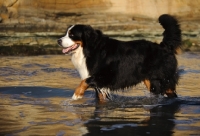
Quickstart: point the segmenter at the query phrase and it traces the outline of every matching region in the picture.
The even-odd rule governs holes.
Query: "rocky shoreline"
[[[27,55],[50,54],[58,54],[57,50],[60,50],[57,44],[57,39],[62,36],[65,35],[66,29],[69,25],[78,24],[85,24],[90,25],[96,29],[102,30],[103,33],[120,40],[126,40],[145,39],[159,43],[162,39],[163,29],[158,22],[157,19],[162,13],[168,13],[176,16],[180,22],[182,31],[183,43],[183,51],[200,51],[200,9],[199,7],[200,1],[176,0],[172,2],[168,1],[146,0],[92,0],[86,0],[82,1],[78,0],[70,0],[66,1],[60,0],[43,0],[39,1],[33,0],[0,0],[0,55]]]
[[[63,25],[62,22],[55,24],[57,25],[52,25],[53,22],[49,23],[43,24],[37,24],[37,25],[29,23],[22,24],[16,23],[0,23],[0,55],[32,55],[53,54],[57,54],[61,53],[59,48],[57,45],[57,39],[65,34],[66,29],[68,25]],[[162,35],[163,29],[159,24],[159,23],[153,20],[149,20],[133,20],[125,22],[121,22],[101,24],[102,23],[95,24],[91,24],[95,29],[99,29],[103,31],[103,33],[108,35],[113,38],[121,40],[127,40],[146,39],[155,42],[159,43],[162,39]],[[183,51],[200,51],[200,25],[195,22],[181,22],[182,33],[183,41]],[[25,50],[21,50],[22,47]]]
[[[96,29],[102,30],[103,33],[113,38],[121,40],[129,40],[144,39],[159,43],[162,39],[163,29],[158,22],[157,19],[161,14],[167,13],[176,16],[180,22],[182,31],[183,47],[183,51],[200,51],[200,9],[199,7],[200,1],[176,0],[172,2],[164,0],[159,1],[155,0],[148,1],[144,0],[86,0],[82,1],[78,0],[71,0],[67,1],[63,0],[42,0],[38,1],[34,0],[0,0],[0,55],[30,55],[53,54],[57,54],[61,53],[57,43],[57,39],[65,34],[67,26],[75,24],[85,24],[90,25]]]

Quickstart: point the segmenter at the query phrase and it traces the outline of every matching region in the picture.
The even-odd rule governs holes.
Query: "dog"
[[[159,22],[164,29],[163,36],[163,40],[159,43],[160,44],[145,40],[121,41],[110,38],[99,30],[95,30],[89,25],[73,25],[68,27],[67,32],[65,36],[57,40],[58,44],[63,47],[62,53],[67,54],[71,53],[72,57],[71,60],[75,67],[78,71],[80,75],[81,79],[80,85],[76,88],[72,99],[76,100],[82,98],[86,89],[90,88],[88,87],[94,88],[97,94],[97,98],[101,101],[111,98],[111,92],[114,91],[125,90],[136,85],[141,82],[144,82],[148,90],[152,93],[156,95],[160,94],[162,95],[166,94],[170,98],[177,97],[176,90],[176,85],[178,84],[179,76],[177,66],[177,61],[176,57],[177,51],[181,46],[181,33],[180,26],[176,18],[168,14],[164,14],[159,17]]]

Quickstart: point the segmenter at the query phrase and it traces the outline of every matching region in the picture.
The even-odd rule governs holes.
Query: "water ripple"
[[[16,76],[14,75],[27,76],[34,76],[38,74],[40,70],[23,70],[17,68],[7,67],[0,67],[0,76],[14,76],[12,75]],[[63,72],[67,73],[72,76],[75,77],[79,77],[79,74],[77,70],[68,68],[64,68],[60,67],[61,68],[42,68],[41,71],[48,73],[57,72]],[[31,65],[26,65],[26,67],[28,67]]]
[[[65,72],[74,77],[79,77],[79,74],[77,70],[68,68],[64,68],[60,67],[61,68],[46,68],[40,69],[43,71],[48,73],[57,72]]]
[[[51,65],[49,64],[42,64],[32,63],[30,64],[26,64],[22,65],[23,67],[30,68],[35,66],[42,67],[49,67]]]
[[[33,76],[37,74],[37,71],[30,71],[22,70],[14,68],[8,67],[1,67],[0,70],[0,76],[5,76],[18,75]]]

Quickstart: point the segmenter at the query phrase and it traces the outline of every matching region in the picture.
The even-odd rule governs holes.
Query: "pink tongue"
[[[71,48],[67,48],[62,50],[63,53],[67,53],[70,49]]]
[[[63,53],[67,53],[76,48],[77,46],[77,44],[75,44],[67,48],[62,50]]]

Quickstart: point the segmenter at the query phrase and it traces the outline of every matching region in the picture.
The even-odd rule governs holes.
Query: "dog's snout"
[[[60,39],[58,39],[57,42],[60,46],[62,44],[62,40]]]

